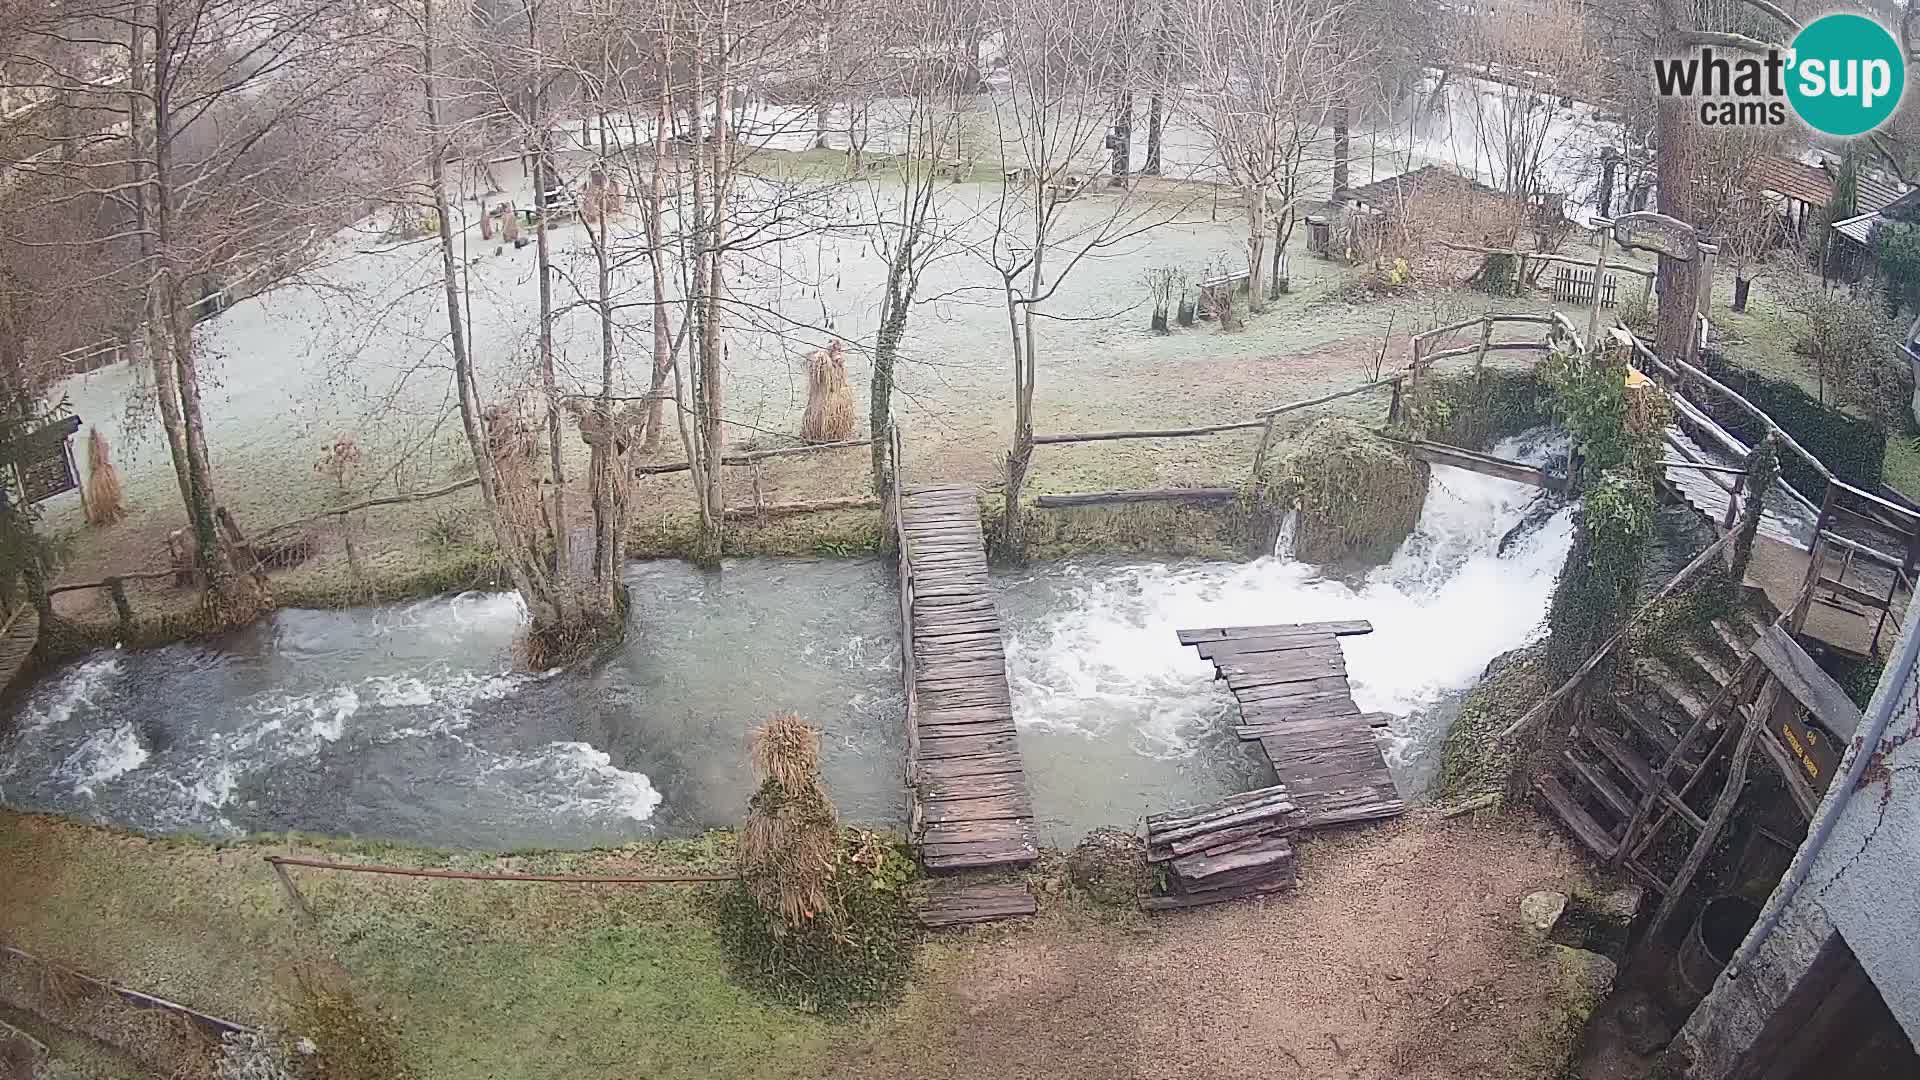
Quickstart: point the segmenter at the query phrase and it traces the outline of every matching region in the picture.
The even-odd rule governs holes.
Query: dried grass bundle
[[[802,420],[800,434],[802,441],[811,444],[838,442],[851,438],[855,421],[854,406],[845,368],[844,343],[836,338],[826,350],[817,351],[810,356],[808,374],[808,400]]]
[[[105,526],[121,519],[125,514],[123,487],[117,468],[111,460],[109,443],[96,427],[90,427],[88,441],[87,521],[90,525]]]
[[[838,841],[838,826],[834,810],[819,775],[820,753],[819,732],[795,714],[776,715],[754,733],[750,745],[750,760],[761,784],[750,803],[740,846],[741,869],[747,888],[757,904],[785,927],[797,929],[835,915],[830,889]]]

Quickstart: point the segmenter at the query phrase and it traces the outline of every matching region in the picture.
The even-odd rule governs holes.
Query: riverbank
[[[419,1075],[441,1080],[630,1077],[989,1077],[1058,1074],[1103,1078],[1190,1074],[1214,1077],[1531,1078],[1553,1075],[1578,1035],[1566,1009],[1578,1002],[1551,947],[1534,945],[1518,928],[1518,899],[1537,888],[1575,889],[1585,876],[1558,833],[1526,812],[1476,820],[1418,815],[1389,826],[1317,838],[1302,848],[1299,891],[1276,900],[1155,919],[1100,908],[1072,893],[1051,855],[1029,877],[1042,902],[1036,920],[929,939],[901,1004],[841,1023],[763,1002],[733,981],[708,912],[713,886],[600,887],[479,883],[293,871],[319,919],[310,928],[297,922],[262,855],[298,853],[420,866],[600,874],[725,869],[733,842],[728,834],[579,853],[471,856],[391,846],[300,840],[221,845],[147,839],[44,817],[0,813],[0,939],[41,956],[242,1022],[271,1024],[284,1014],[304,972],[326,971],[387,1024]]]

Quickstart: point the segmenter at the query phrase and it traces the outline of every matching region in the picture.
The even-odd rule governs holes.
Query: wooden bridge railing
[[[1700,398],[1706,390],[1759,423],[1776,444],[1808,465],[1826,485],[1818,504],[1780,477],[1775,482],[1783,492],[1815,515],[1812,538],[1807,547],[1808,566],[1790,614],[1787,629],[1794,634],[1803,630],[1819,589],[1880,612],[1867,651],[1874,651],[1903,589],[1911,596],[1920,564],[1920,512],[1846,482],[1753,402],[1686,360],[1660,357],[1626,326],[1618,326],[1612,332],[1668,390],[1682,421],[1742,463],[1753,449],[1712,419]],[[1849,573],[1861,558],[1891,571],[1883,593],[1877,582],[1849,581]],[[1891,551],[1838,533],[1835,525],[1849,524],[1890,542]],[[1827,575],[1825,566],[1829,553],[1842,555],[1838,575]]]

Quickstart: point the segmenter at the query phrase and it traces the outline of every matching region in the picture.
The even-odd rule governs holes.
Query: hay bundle
[[[88,443],[87,521],[90,525],[104,526],[119,520],[125,513],[122,483],[116,467],[111,460],[109,444],[96,427],[89,427]]]
[[[809,387],[807,403],[801,425],[800,435],[803,442],[817,444],[842,441],[851,437],[855,422],[853,401],[846,374],[843,342],[836,338],[826,350],[817,351],[809,357],[808,376]]]
[[[820,750],[819,732],[793,713],[774,716],[752,735],[750,758],[761,785],[750,802],[740,846],[741,871],[749,894],[775,925],[775,929],[799,929],[835,918],[831,887],[838,843],[836,815],[819,776]]]
[[[1413,530],[1425,501],[1429,477],[1428,466],[1354,420],[1329,417],[1312,422],[1296,435],[1274,446],[1254,483],[1253,500],[1276,527],[1288,510],[1299,510],[1294,554],[1302,561],[1316,563],[1383,562]]]

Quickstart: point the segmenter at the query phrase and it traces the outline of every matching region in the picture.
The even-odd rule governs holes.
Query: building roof
[[[1901,186],[1862,175],[1856,177],[1856,211],[1863,213],[1879,211],[1900,197],[1905,192]]]
[[[1864,247],[1868,244],[1868,239],[1872,225],[1880,216],[1877,210],[1832,223],[1832,229],[1848,239],[1853,241]]]
[[[1824,206],[1833,198],[1833,181],[1824,169],[1780,156],[1774,155],[1759,160],[1753,167],[1752,178],[1761,188],[1816,207]]]
[[[1357,187],[1345,189],[1344,201],[1385,208],[1400,203],[1409,192],[1427,183],[1444,184],[1463,188],[1485,194],[1500,194],[1496,189],[1440,165],[1428,165],[1403,174]],[[1341,199],[1341,193],[1336,193],[1336,200]]]

